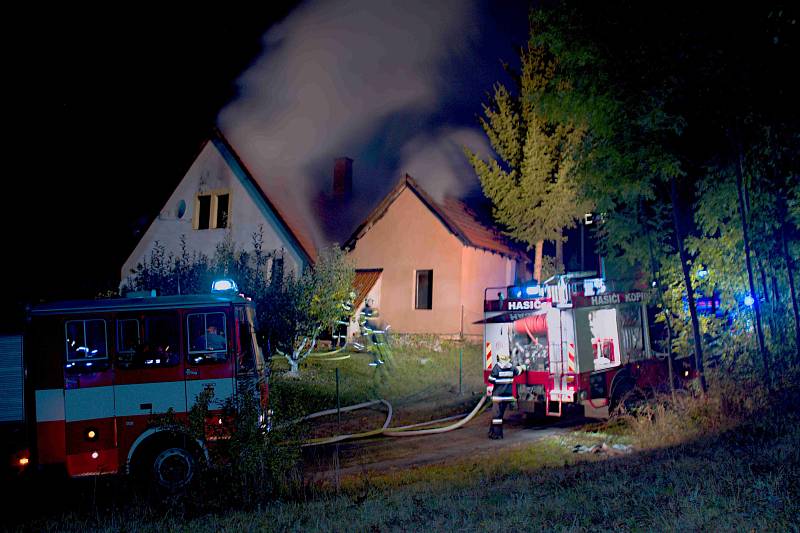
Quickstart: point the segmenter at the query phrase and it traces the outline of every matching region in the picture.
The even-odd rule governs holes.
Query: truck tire
[[[629,381],[623,381],[614,387],[610,401],[609,408],[609,415],[613,416],[632,412],[640,405],[647,400],[647,395],[638,387],[633,383]]]
[[[176,494],[186,490],[196,475],[198,465],[194,454],[182,446],[172,446],[162,450],[154,456],[151,466],[152,478],[158,489],[169,494]]]
[[[201,464],[199,460],[201,452],[192,440],[187,436],[173,434],[168,436],[162,435],[154,436],[139,449],[133,459],[131,472],[137,484],[155,495],[160,494],[172,495],[184,492],[196,478]]]

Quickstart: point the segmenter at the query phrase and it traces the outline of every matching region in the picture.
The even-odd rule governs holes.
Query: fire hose
[[[470,413],[456,423],[447,426],[417,430],[411,429],[419,426],[433,424],[450,420],[464,416],[459,415],[417,424],[391,428],[389,427],[393,413],[393,409],[390,403],[382,399],[372,401],[341,408],[338,412],[345,412],[368,407],[382,403],[387,406],[387,417],[382,427],[370,431],[352,434],[340,435],[332,437],[314,439],[304,444],[303,447],[320,445],[380,435],[395,437],[406,437],[426,435],[448,432],[462,427],[477,415],[486,402],[486,396],[482,396],[480,400]],[[305,416],[303,420],[310,419],[337,413],[337,409],[330,409]]]

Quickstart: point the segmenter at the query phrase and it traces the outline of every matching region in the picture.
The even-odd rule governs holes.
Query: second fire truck
[[[646,307],[648,292],[639,290],[615,291],[603,279],[584,277],[579,273],[559,276],[544,284],[486,289],[484,301],[484,378],[488,376],[500,353],[509,353],[514,365],[525,365],[527,370],[514,379],[513,392],[520,410],[531,413],[543,410],[547,416],[561,416],[564,405],[583,405],[588,416],[606,417],[615,406],[632,397],[668,387],[670,371],[668,357],[658,357],[651,348]],[[689,376],[690,370],[682,364],[674,373],[681,378]]]

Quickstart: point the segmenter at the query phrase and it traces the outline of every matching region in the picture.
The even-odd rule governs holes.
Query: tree
[[[298,375],[300,363],[312,353],[322,332],[334,328],[338,321],[349,321],[353,309],[342,304],[350,300],[355,271],[342,250],[335,245],[322,251],[316,263],[296,278],[289,276],[272,282],[265,303],[265,332],[270,341],[270,348],[285,357],[290,366],[290,375]]]
[[[290,373],[297,376],[300,363],[314,350],[319,335],[333,328],[337,321],[349,320],[353,309],[343,305],[350,297],[355,272],[342,250],[335,246],[323,250],[316,264],[300,273],[282,271],[283,250],[263,251],[263,233],[260,229],[253,237],[252,250],[239,250],[229,239],[219,243],[212,258],[200,253],[187,250],[183,238],[180,255],[168,254],[164,246],[156,242],[150,254],[134,270],[123,285],[123,291],[156,289],[162,295],[201,293],[208,292],[214,279],[225,277],[233,278],[243,293],[251,297],[255,303],[258,322],[258,334],[270,356],[283,355],[290,364]]]
[[[558,260],[562,259],[563,229],[573,227],[584,214],[592,210],[592,202],[582,195],[576,179],[576,155],[585,135],[585,128],[581,122],[549,119],[539,110],[538,101],[552,79],[556,60],[544,47],[529,47],[521,52],[522,67],[517,80],[516,95],[500,84],[496,85],[490,103],[483,107],[484,116],[480,122],[497,156],[486,162],[476,154],[467,150],[468,157],[479,178],[485,195],[492,201],[494,218],[506,229],[506,234],[535,248],[534,278],[541,282],[543,241],[548,240],[556,243]]]

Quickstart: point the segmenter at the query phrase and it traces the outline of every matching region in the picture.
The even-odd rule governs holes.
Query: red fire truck
[[[595,273],[574,273],[555,277],[542,285],[532,284],[518,286],[486,289],[484,300],[484,341],[485,352],[484,379],[488,377],[499,353],[508,353],[515,365],[526,365],[527,370],[514,379],[513,393],[522,412],[534,413],[540,404],[547,416],[561,416],[564,404],[583,405],[588,416],[606,417],[620,401],[669,387],[669,360],[665,357],[658,357],[651,348],[646,307],[648,293],[640,290],[616,291],[602,279],[586,277]],[[682,362],[674,375],[683,378],[690,376],[690,369]]]
[[[28,330],[24,337],[24,412],[30,446],[30,465],[62,465],[71,477],[135,471],[144,473],[165,489],[180,489],[190,482],[199,463],[208,456],[207,446],[213,439],[195,439],[179,429],[181,424],[164,425],[153,422],[168,412],[177,422],[185,421],[199,393],[210,388],[215,392],[208,412],[219,426],[229,423],[222,413],[223,403],[245,384],[257,388],[265,408],[268,383],[263,355],[256,340],[254,304],[240,293],[231,282],[215,283],[217,291],[204,295],[158,296],[152,295],[100,300],[60,302],[40,305],[31,309]]]

